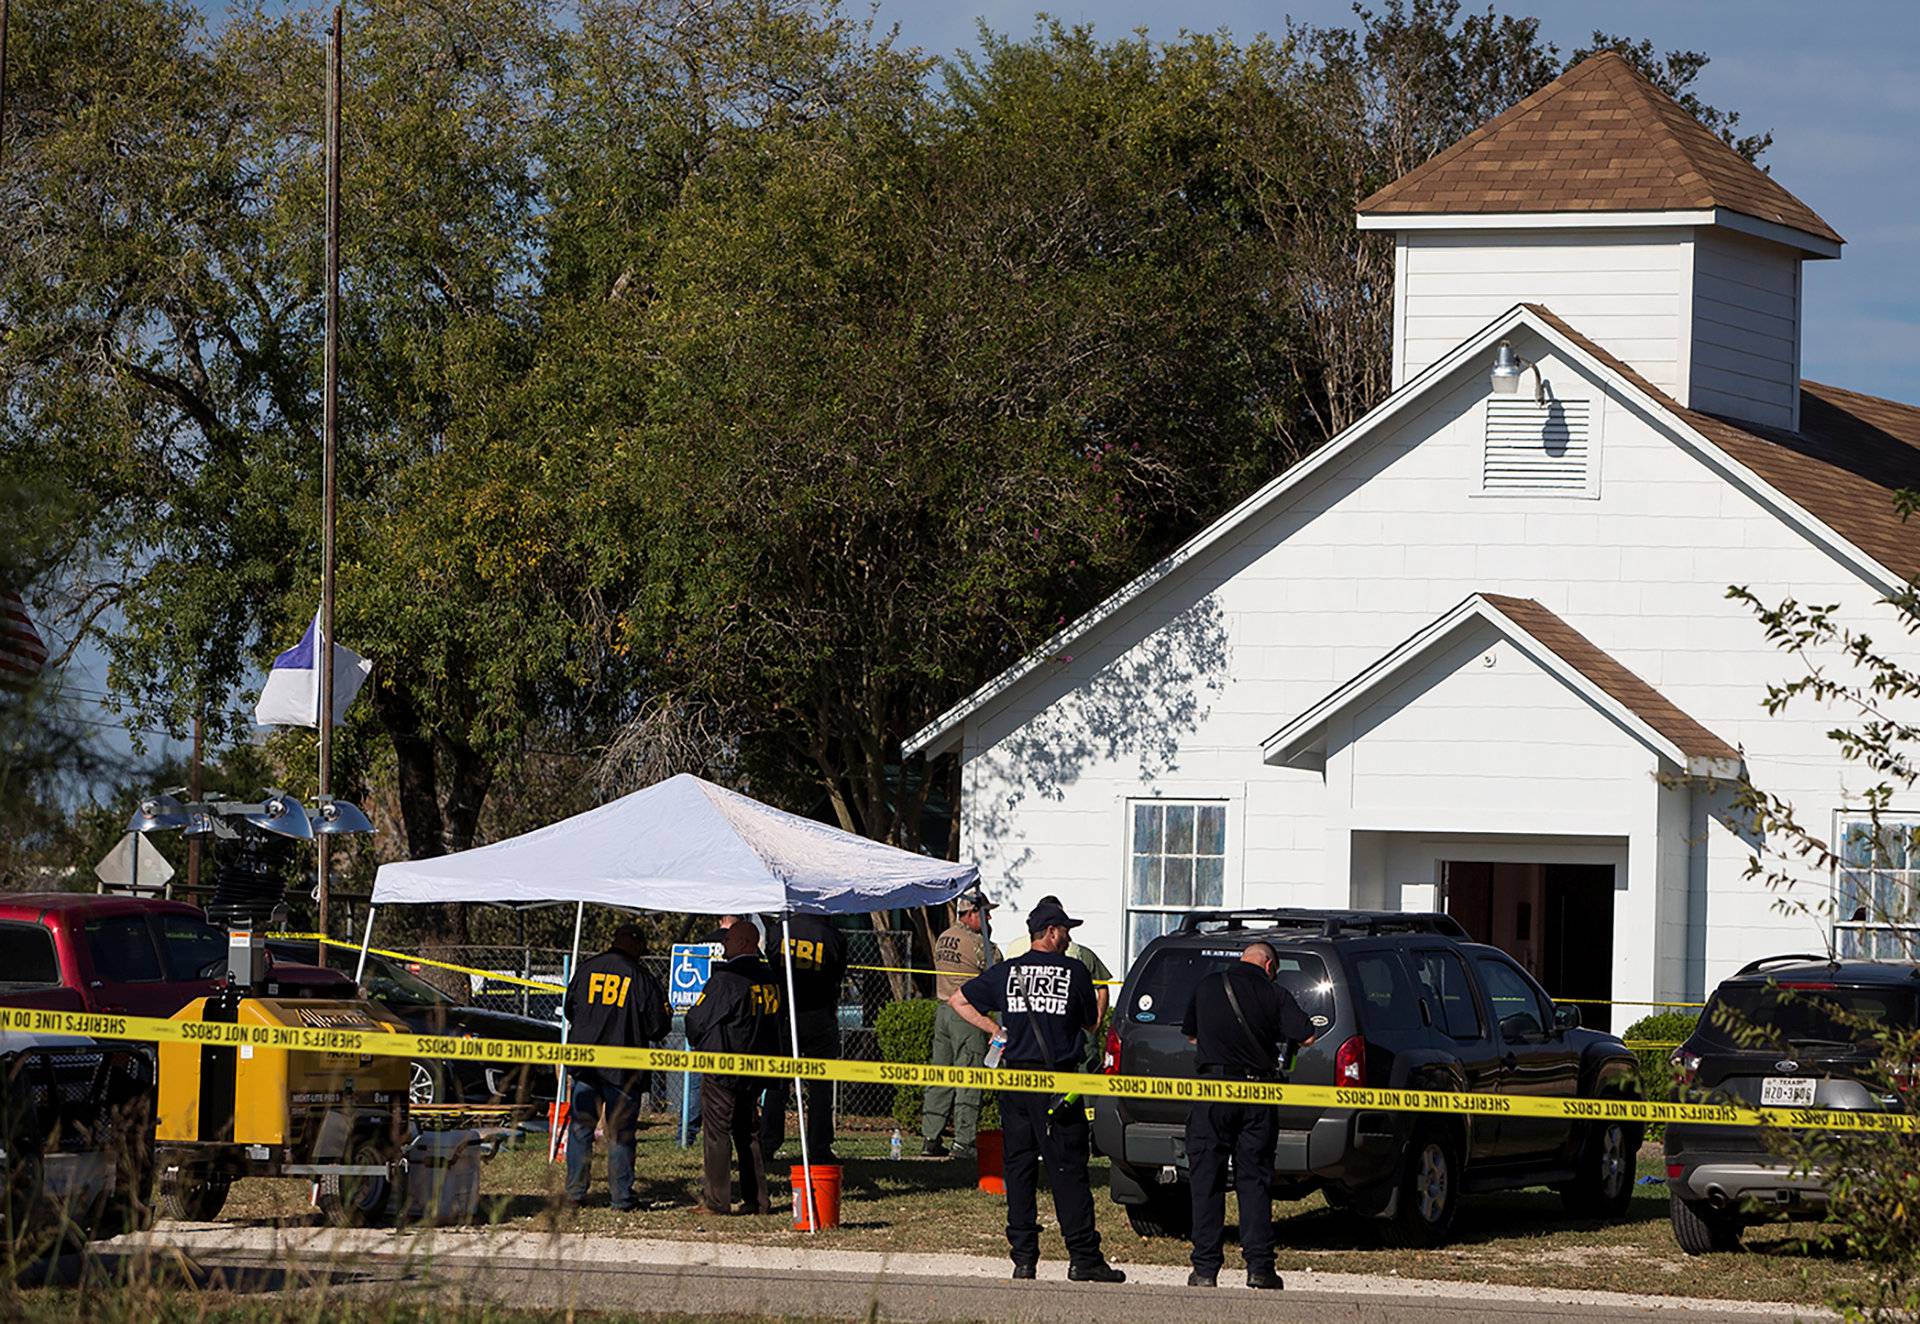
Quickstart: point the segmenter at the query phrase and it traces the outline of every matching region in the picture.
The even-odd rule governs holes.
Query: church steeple
[[[1587,60],[1359,205],[1360,226],[1397,234],[1394,384],[1408,380],[1472,330],[1519,301],[1543,302],[1685,404],[1749,422],[1797,427],[1802,259],[1838,257],[1843,240],[1817,213],[1703,127],[1620,56],[1607,51]]]

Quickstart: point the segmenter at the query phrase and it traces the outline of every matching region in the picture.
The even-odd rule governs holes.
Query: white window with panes
[[[1182,802],[1153,800],[1130,803],[1131,828],[1127,886],[1127,959],[1130,964],[1153,938],[1178,927],[1181,916],[1194,909],[1219,907],[1224,904],[1228,806],[1222,802]]]
[[[1847,957],[1908,959],[1920,955],[1920,814],[1881,814],[1877,826],[1871,816],[1842,814],[1838,834],[1840,862],[1835,881],[1835,931],[1837,953]]]

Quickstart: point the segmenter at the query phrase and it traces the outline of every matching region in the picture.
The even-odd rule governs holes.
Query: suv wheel
[[[1704,1203],[1684,1200],[1675,1194],[1670,1200],[1670,1217],[1676,1241],[1685,1254],[1695,1255],[1713,1252],[1734,1252],[1740,1248],[1742,1229],[1738,1214],[1722,1212]]]
[[[1125,1206],[1130,1225],[1135,1233],[1144,1238],[1169,1237],[1185,1239],[1191,1235],[1192,1221],[1191,1189],[1187,1183],[1151,1187],[1146,1202]]]
[[[1402,1246],[1434,1246],[1446,1241],[1457,1211],[1462,1173],[1456,1144],[1440,1129],[1425,1126],[1415,1131],[1403,1161],[1396,1207],[1386,1229],[1389,1240]]]
[[[1599,1124],[1584,1137],[1578,1154],[1574,1181],[1563,1189],[1563,1200],[1569,1212],[1584,1216],[1618,1218],[1624,1215],[1631,1200],[1635,1176],[1638,1126],[1628,1123],[1612,1121]]]

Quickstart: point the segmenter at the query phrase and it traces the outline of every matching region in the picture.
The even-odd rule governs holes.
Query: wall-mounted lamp
[[[1535,383],[1534,396],[1536,404],[1545,404],[1544,384],[1536,364],[1517,355],[1508,341],[1504,340],[1497,343],[1496,355],[1490,374],[1491,389],[1497,395],[1512,395],[1518,392],[1522,376],[1529,370],[1533,371]]]

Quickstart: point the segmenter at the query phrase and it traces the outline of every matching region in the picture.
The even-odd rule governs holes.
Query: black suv
[[[1907,1106],[1884,1068],[1872,1026],[1908,1033],[1920,1022],[1920,980],[1912,963],[1837,961],[1814,955],[1787,955],[1753,961],[1716,988],[1692,1034],[1672,1054],[1677,1097],[1687,1101],[1739,1103],[1751,1107],[1807,1107],[1838,1110],[1901,1111]],[[1823,1179],[1770,1150],[1760,1129],[1689,1123],[1667,1126],[1665,1148],[1672,1224],[1678,1245],[1689,1254],[1735,1250],[1746,1223],[1767,1217],[1818,1218],[1828,1205]]]
[[[1147,1076],[1193,1076],[1194,1050],[1179,1029],[1196,984],[1257,940],[1272,944],[1279,956],[1278,976],[1316,1025],[1316,1042],[1299,1054],[1290,1077],[1294,1083],[1558,1096],[1638,1098],[1637,1063],[1618,1037],[1581,1028],[1577,1007],[1555,1005],[1520,965],[1498,949],[1472,943],[1456,920],[1441,914],[1296,910],[1252,910],[1190,913],[1177,931],[1154,940],[1133,964],[1117,1002],[1107,1047],[1108,1071]],[[1377,1221],[1392,1239],[1411,1244],[1437,1244],[1447,1236],[1461,1193],[1551,1184],[1576,1212],[1618,1217],[1631,1197],[1642,1127],[1634,1123],[1291,1107],[1281,1109],[1275,1197],[1293,1199],[1320,1188],[1331,1204]],[[1183,1235],[1191,1224],[1183,1102],[1099,1097],[1095,1104],[1095,1142],[1111,1162],[1111,1191],[1141,1235]]]

